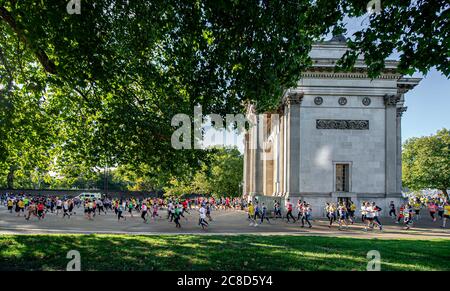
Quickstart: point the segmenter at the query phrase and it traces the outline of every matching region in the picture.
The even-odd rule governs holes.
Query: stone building
[[[405,94],[419,83],[421,79],[415,78],[407,78],[396,72],[397,61],[387,60],[383,74],[373,80],[366,75],[366,67],[362,58],[358,59],[352,72],[333,72],[336,62],[347,49],[343,38],[333,38],[332,40],[314,45],[310,55],[313,61],[313,66],[303,74],[296,87],[288,90],[281,96],[279,109],[275,112],[266,112],[264,116],[256,115],[252,106],[248,106],[247,117],[254,120],[254,126],[245,134],[244,173],[244,194],[258,198],[271,208],[274,199],[279,200],[283,206],[285,199],[289,198],[294,205],[298,199],[307,200],[312,206],[314,216],[323,216],[325,203],[351,199],[359,208],[361,201],[374,201],[386,211],[390,201],[395,201],[398,206],[402,199],[401,164],[401,117],[406,108],[404,106]]]

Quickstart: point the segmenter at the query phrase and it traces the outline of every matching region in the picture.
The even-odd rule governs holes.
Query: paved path
[[[224,234],[228,235],[249,234],[272,235],[278,234],[330,236],[343,237],[389,239],[397,238],[420,239],[442,238],[450,239],[450,229],[440,229],[441,221],[433,223],[428,216],[422,218],[415,228],[407,231],[402,229],[401,225],[394,224],[390,218],[381,218],[385,225],[383,232],[376,230],[365,232],[360,222],[350,226],[347,230],[339,231],[337,225],[329,229],[325,220],[313,220],[313,229],[301,228],[299,223],[287,223],[281,220],[272,220],[270,224],[265,223],[256,227],[250,225],[246,218],[246,213],[242,211],[214,211],[212,215],[214,220],[207,231],[203,231],[197,224],[198,220],[198,213],[193,209],[190,214],[186,214],[187,221],[181,218],[182,229],[176,229],[174,223],[169,223],[164,217],[145,224],[137,213],[132,217],[126,214],[127,220],[118,222],[114,213],[110,212],[106,215],[96,216],[91,222],[83,216],[81,207],[77,214],[68,219],[63,219],[62,215],[48,214],[44,220],[40,221],[34,216],[27,222],[23,216],[17,217],[14,213],[10,214],[5,207],[0,206],[0,234],[88,234],[97,233],[143,235],[168,234]],[[166,216],[166,211],[160,211],[161,215]]]

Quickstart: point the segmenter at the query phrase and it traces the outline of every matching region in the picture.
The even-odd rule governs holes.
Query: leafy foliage
[[[160,183],[199,169],[208,161],[208,153],[200,150],[176,150],[171,145],[172,117],[180,112],[192,116],[194,106],[201,105],[204,111],[222,114],[243,112],[244,103],[250,101],[256,104],[258,111],[272,110],[278,106],[280,95],[286,88],[292,87],[311,64],[308,54],[313,44],[331,32],[335,34],[342,32],[345,17],[362,16],[365,12],[367,1],[347,0],[231,0],[201,0],[193,1],[171,0],[133,1],[112,0],[82,1],[81,15],[67,14],[66,9],[67,1],[0,0],[0,174],[9,187],[27,179],[37,185],[49,182],[52,172],[74,177],[76,173],[91,177],[102,167],[124,167],[143,170],[139,187],[157,187]],[[351,69],[358,54],[365,54],[371,77],[379,74],[384,66],[384,58],[397,49],[400,54],[400,71],[409,73],[416,69],[426,73],[433,65],[449,76],[449,6],[446,0],[399,1],[383,0],[381,14],[371,14],[369,27],[355,34],[349,44],[352,49],[341,62],[341,68]]]
[[[403,148],[403,163],[402,167],[403,173],[403,183],[412,190],[418,190],[426,188],[438,189],[447,194],[447,190],[450,189],[450,131],[447,129],[442,129],[434,135],[418,138],[412,138],[406,141]]]

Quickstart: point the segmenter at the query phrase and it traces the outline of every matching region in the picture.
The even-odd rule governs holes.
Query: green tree
[[[113,0],[82,1],[81,14],[68,14],[65,9],[68,1],[0,0],[0,120],[0,180],[13,187],[15,174],[38,172],[48,178],[48,168],[81,164],[92,172],[97,168],[127,166],[138,168],[146,164],[158,178],[164,171],[169,176],[183,176],[188,171],[199,170],[208,157],[207,153],[199,150],[175,150],[171,144],[171,135],[176,127],[170,124],[174,114],[183,113],[192,116],[194,105],[202,105],[204,112],[222,114],[243,112],[246,100],[256,103],[258,111],[270,110],[278,106],[281,92],[296,84],[302,73],[312,65],[309,55],[313,43],[322,40],[328,33],[341,34],[345,18],[364,15],[368,1],[352,0],[200,0],[196,1],[174,0],[133,1]],[[383,71],[385,58],[396,50],[400,56],[400,72],[410,73],[417,69],[425,73],[433,66],[449,76],[449,36],[448,32],[449,6],[446,0],[399,1],[382,0],[382,11],[369,17],[370,22],[348,41],[351,49],[336,69],[352,70],[356,57],[364,53],[370,76],[374,77]]]
[[[413,190],[418,190],[426,188],[439,189],[446,195],[450,194],[446,191],[450,188],[450,131],[447,129],[441,129],[434,135],[424,137],[407,139],[403,147],[402,163],[403,180],[404,185]]]
[[[224,195],[234,197],[242,195],[241,189],[243,178],[243,156],[236,147],[230,148],[220,148],[216,150],[209,169],[210,175],[208,175],[209,189],[214,195],[219,196]]]

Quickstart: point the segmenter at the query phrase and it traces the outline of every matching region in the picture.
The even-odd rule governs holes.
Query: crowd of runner
[[[176,198],[167,198],[167,199],[151,197],[147,198],[139,198],[135,197],[125,198],[111,198],[105,197],[80,199],[78,196],[73,198],[53,196],[47,197],[22,194],[17,195],[5,193],[0,196],[0,205],[6,206],[9,213],[14,214],[18,217],[23,216],[27,220],[34,218],[41,220],[45,219],[46,214],[51,213],[68,219],[72,216],[81,212],[87,220],[94,220],[96,215],[106,215],[113,212],[118,221],[138,216],[142,219],[143,223],[149,223],[150,220],[161,220],[165,218],[169,223],[174,223],[176,228],[181,228],[181,219],[187,220],[185,214],[194,211],[198,211],[198,224],[202,229],[206,230],[213,219],[211,215],[213,210],[243,210],[245,206],[242,199],[238,198],[222,197],[218,199],[211,197],[201,197],[180,199]],[[159,213],[164,210],[166,214]]]
[[[23,194],[17,195],[3,193],[0,197],[0,204],[7,207],[9,213],[24,217],[27,221],[33,218],[40,220],[45,219],[46,214],[51,213],[68,220],[74,215],[83,215],[88,220],[94,220],[97,215],[106,215],[113,212],[119,222],[136,216],[141,218],[143,223],[164,219],[181,229],[183,220],[188,220],[185,214],[197,213],[199,227],[206,230],[213,219],[211,215],[213,211],[242,210],[247,211],[250,226],[256,226],[266,223],[270,224],[272,219],[281,219],[289,223],[299,223],[301,227],[313,228],[313,210],[310,204],[299,199],[295,205],[287,199],[283,209],[278,201],[274,200],[272,205],[268,205],[255,199],[250,200],[238,198],[224,197],[216,199],[212,197],[181,198],[158,198],[154,197],[140,198],[135,197],[123,198],[112,198],[106,197],[90,198],[47,196],[35,196]],[[389,206],[389,217],[397,223],[402,223],[405,229],[409,229],[420,220],[423,210],[428,211],[431,222],[442,221],[441,227],[445,228],[447,220],[450,219],[450,205],[443,196],[435,197],[421,196],[423,197],[414,197],[398,207],[392,200]],[[334,223],[338,225],[339,230],[347,229],[356,222],[363,223],[365,231],[377,228],[382,231],[383,225],[380,219],[382,208],[372,201],[363,201],[359,207],[360,216],[356,217],[357,205],[348,199],[334,203],[327,202],[323,209],[328,221],[328,227],[331,228]]]
[[[327,202],[324,207],[324,211],[328,220],[328,227],[331,228],[333,223],[337,223],[339,230],[347,229],[359,220],[364,226],[363,230],[366,231],[378,228],[381,232],[383,229],[383,225],[380,219],[382,208],[372,201],[362,201],[360,208],[360,217],[355,217],[357,207],[354,202],[349,199],[338,203],[333,203]],[[399,207],[397,213],[397,207],[392,200],[389,205],[389,217],[394,220],[396,224],[403,223],[405,231],[409,229],[420,219],[421,209],[428,209],[432,222],[436,222],[438,218],[442,223],[441,228],[446,228],[446,221],[450,219],[450,204],[444,197],[422,197],[410,199]],[[287,199],[284,209],[286,213],[283,215],[280,203],[276,200],[274,200],[271,213],[265,204],[256,199],[249,203],[247,208],[248,218],[250,222],[250,226],[258,226],[265,222],[270,223],[269,217],[276,219],[283,219],[288,223],[292,221],[292,223],[300,222],[302,229],[307,224],[309,228],[312,228],[312,209],[310,204],[305,201],[299,200],[295,206]],[[296,217],[292,214],[296,212]]]

